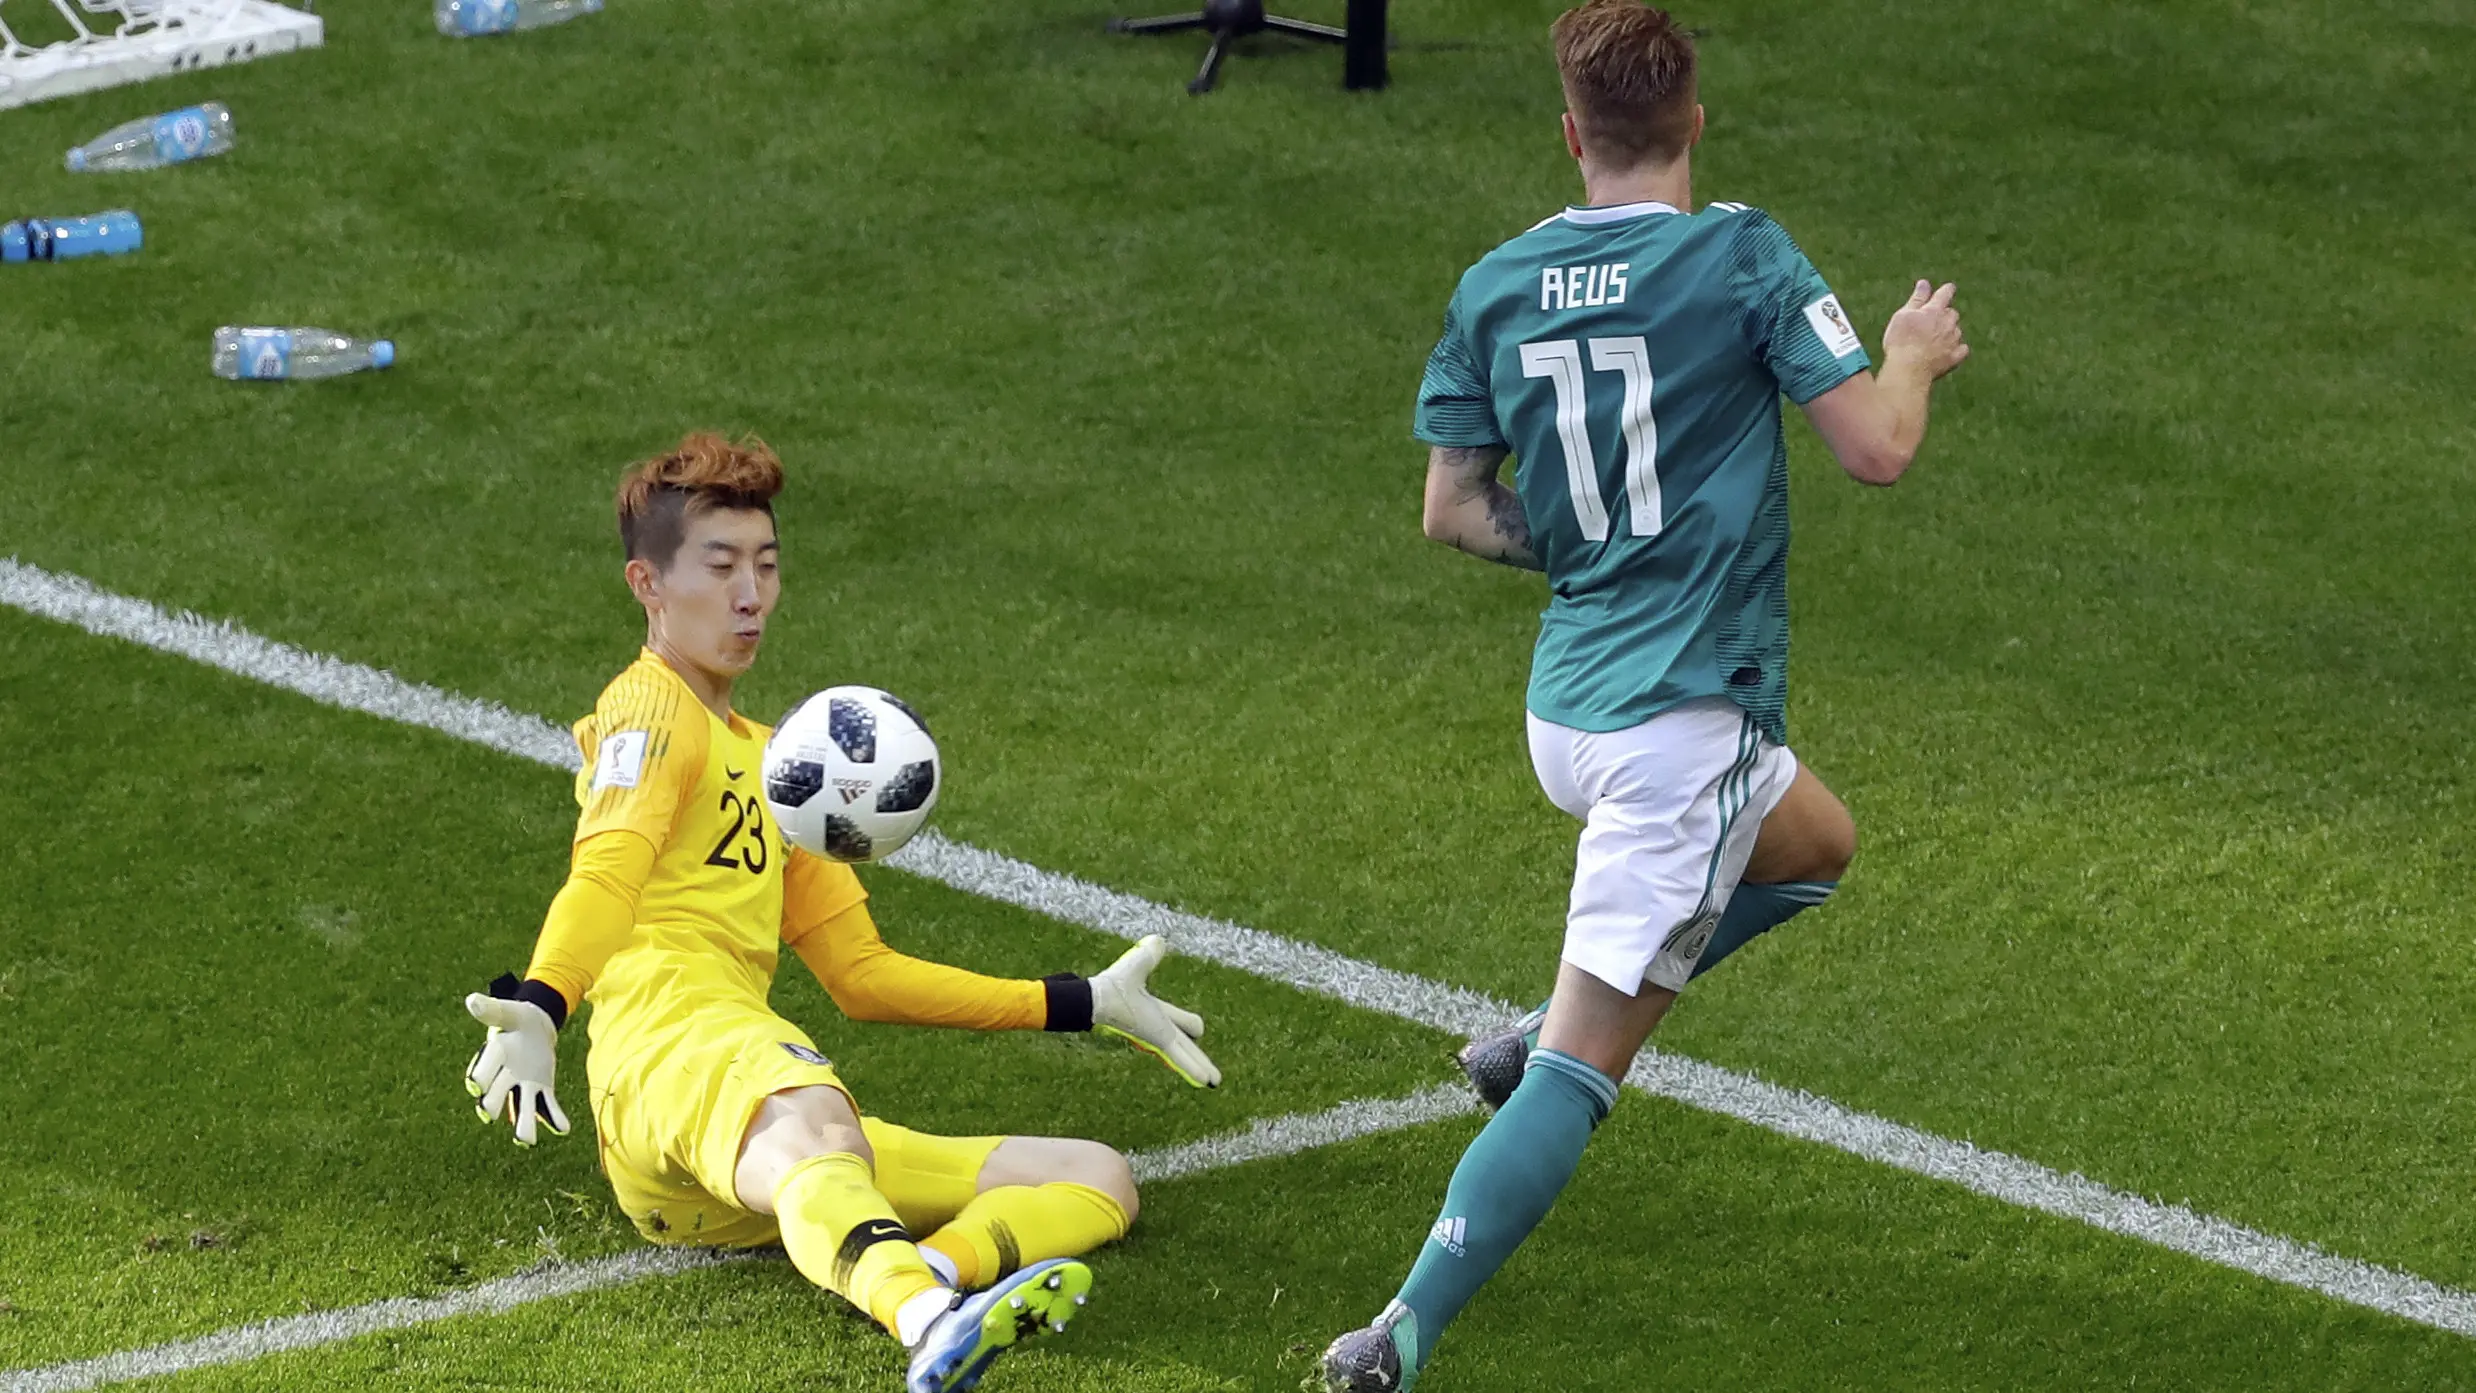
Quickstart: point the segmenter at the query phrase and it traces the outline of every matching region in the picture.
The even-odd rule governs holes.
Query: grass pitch
[[[0,366],[0,553],[557,719],[580,712],[635,643],[606,515],[616,469],[697,425],[762,431],[787,457],[785,607],[744,705],[761,716],[834,679],[891,686],[931,714],[953,768],[944,828],[1048,867],[1519,1000],[1540,994],[1553,961],[1572,830],[1530,786],[1518,706],[1539,584],[1420,542],[1408,400],[1454,274],[1572,194],[1542,33],[1558,4],[1455,1],[1407,9],[1390,93],[1342,94],[1334,57],[1264,44],[1202,102],[1182,94],[1195,44],[1111,39],[1079,4],[630,4],[556,30],[485,43],[436,38],[421,7],[333,0],[327,50],[0,115],[0,183],[23,211],[137,207],[150,245],[126,260],[8,269]],[[1667,1047],[2454,1285],[2476,1284],[2463,846],[2476,597],[2451,545],[2471,516],[2471,25],[2450,6],[1720,3],[1699,9],[1711,127],[1697,192],[1770,208],[1874,327],[1920,273],[1958,280],[1978,355],[1944,391],[1921,469],[1888,494],[1847,485],[1802,434],[1795,444],[1792,741],[1855,809],[1866,846],[1843,895],[1699,985],[1660,1037]],[[263,1317],[448,1287],[629,1244],[581,1137],[525,1155],[468,1122],[460,993],[520,959],[561,869],[569,807],[555,775],[1,612],[0,1369],[87,1356]],[[2476,1387],[2476,1346],[1630,1096],[1546,1230],[1457,1327],[1425,1387]],[[990,1386],[1154,1390],[1276,1388],[1391,1291],[1472,1122],[1158,1186],[1135,1239],[1102,1259],[1094,1317]],[[1186,963],[1166,983],[1209,1016],[1229,1087],[1196,1097],[1135,1056],[1074,1042],[847,1027],[795,966],[779,999],[915,1126],[1085,1132],[1133,1149],[1444,1078],[1440,1038]],[[191,1377],[241,1385],[890,1387],[893,1350],[778,1265],[702,1273]],[[896,942],[997,972],[1097,968],[1111,943],[887,873],[871,881]],[[222,322],[324,323],[400,341],[391,373],[272,391],[207,378],[208,333]],[[236,110],[238,152],[150,178],[71,178],[57,152],[128,115],[213,96]]]

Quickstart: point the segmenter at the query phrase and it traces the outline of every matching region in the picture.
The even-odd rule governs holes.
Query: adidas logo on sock
[[[1458,1258],[1466,1255],[1466,1219],[1459,1217],[1439,1218],[1431,1229],[1430,1238]]]

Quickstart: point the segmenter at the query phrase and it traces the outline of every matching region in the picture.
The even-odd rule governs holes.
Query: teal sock
[[[1425,1365],[1442,1331],[1542,1220],[1571,1177],[1591,1134],[1615,1102],[1617,1082],[1577,1058],[1550,1049],[1532,1052],[1521,1084],[1464,1153],[1449,1185],[1443,1209],[1389,1314],[1407,1374]]]
[[[1811,907],[1816,907],[1836,891],[1837,881],[1807,881],[1766,884],[1739,884],[1692,976],[1699,977],[1746,943]],[[1541,1026],[1534,1024],[1523,1036],[1528,1049],[1537,1049]],[[1543,1016],[1547,1003],[1541,1002],[1531,1015]]]
[[[1738,884],[1692,975],[1697,978],[1748,942],[1811,907],[1819,905],[1836,890],[1837,881],[1800,881],[1765,884]]]

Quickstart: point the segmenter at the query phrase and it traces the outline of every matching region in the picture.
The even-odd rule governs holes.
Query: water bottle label
[[[158,158],[167,163],[195,158],[204,152],[209,141],[210,125],[204,109],[194,107],[170,113],[158,118],[155,127],[155,140]]]
[[[458,17],[465,33],[473,35],[494,34],[513,30],[517,20],[517,0],[463,0],[458,9]]]
[[[241,377],[253,380],[281,380],[289,377],[289,360],[292,349],[291,335],[288,330],[245,330],[240,334],[238,358]]]

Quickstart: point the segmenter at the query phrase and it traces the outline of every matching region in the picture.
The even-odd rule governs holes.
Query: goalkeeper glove
[[[552,1092],[555,1081],[557,1034],[567,1006],[555,989],[534,981],[519,982],[509,973],[492,983],[489,994],[470,993],[464,1002],[469,1013],[489,1029],[484,1044],[467,1067],[465,1082],[468,1093],[477,1100],[476,1111],[485,1125],[503,1113],[513,1125],[516,1144],[527,1148],[537,1144],[536,1119],[558,1136],[568,1135],[570,1123]]]
[[[1156,934],[1142,939],[1110,967],[1089,980],[1092,994],[1092,1030],[1117,1036],[1157,1057],[1193,1087],[1219,1087],[1222,1073],[1196,1043],[1204,1030],[1202,1017],[1160,1000],[1149,991],[1148,978],[1168,952],[1164,939]]]

